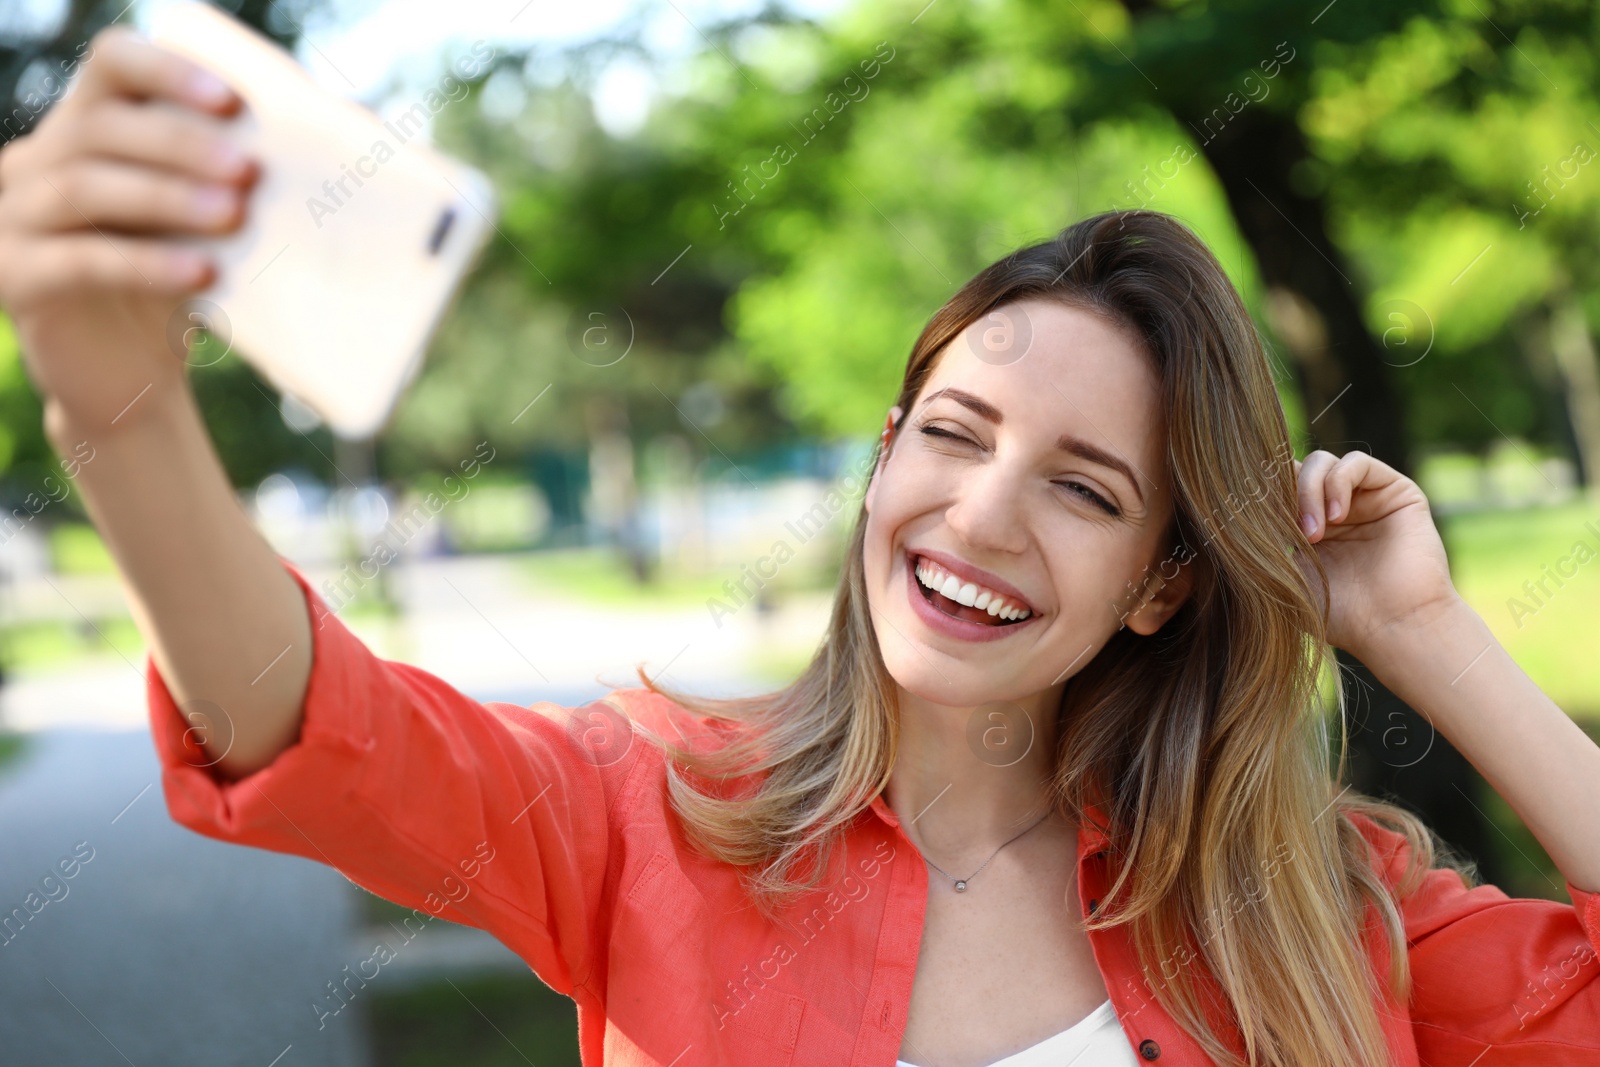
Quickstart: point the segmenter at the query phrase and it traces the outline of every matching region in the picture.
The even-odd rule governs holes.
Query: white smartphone
[[[429,342],[494,226],[499,207],[487,176],[430,148],[417,137],[430,108],[421,104],[387,124],[369,110],[319,86],[283,48],[209,4],[187,0],[155,7],[142,22],[152,41],[199,63],[226,81],[246,102],[230,132],[261,164],[261,176],[250,192],[244,224],[226,237],[193,239],[211,252],[219,266],[217,282],[186,304],[174,332],[186,340],[198,325],[210,331],[208,362],[234,349],[278,389],[308,406],[337,434],[353,439],[377,434],[421,365]]]

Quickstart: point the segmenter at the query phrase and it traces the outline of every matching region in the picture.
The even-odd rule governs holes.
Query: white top
[[[1138,1063],[1109,999],[1082,1020],[1065,1030],[1021,1051],[994,1062],[989,1067],[1112,1067],[1135,1067]],[[906,1061],[897,1059],[895,1067],[916,1067]]]

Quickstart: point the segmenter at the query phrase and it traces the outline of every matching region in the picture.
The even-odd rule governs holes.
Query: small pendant
[[[967,888],[967,882],[964,880],[959,880],[954,883],[955,892],[965,892]]]

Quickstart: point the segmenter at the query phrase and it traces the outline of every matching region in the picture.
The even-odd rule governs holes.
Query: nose
[[[1021,473],[1010,469],[1003,460],[993,459],[988,462],[970,469],[961,477],[952,502],[945,512],[946,523],[968,547],[979,550],[1013,554],[1020,554],[1026,547],[1025,492]]]

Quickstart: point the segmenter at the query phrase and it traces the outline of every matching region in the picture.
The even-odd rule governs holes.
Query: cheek
[[[940,513],[950,502],[954,494],[956,473],[948,463],[944,463],[916,448],[917,442],[904,442],[902,451],[896,454],[874,482],[870,507],[892,529],[922,514]]]
[[[900,496],[897,492],[898,467],[891,472],[887,466],[876,472],[864,495],[866,513],[863,520],[866,524],[864,561],[871,575],[874,559],[887,555],[888,549],[887,543],[898,523],[897,514],[900,509]]]
[[[882,599],[894,568],[897,538],[903,541],[919,514],[938,511],[936,502],[932,503],[914,484],[915,472],[909,464],[902,462],[889,469],[887,478],[881,473],[870,488],[869,509],[864,519],[863,568],[868,590],[868,602],[876,610],[883,606]]]
[[[1080,530],[1069,542],[1065,536],[1058,542],[1067,550],[1055,552],[1048,563],[1054,592],[1060,607],[1060,621],[1076,631],[1098,633],[1103,629],[1115,630],[1125,614],[1136,605],[1136,592],[1142,580],[1155,580],[1154,568],[1142,575],[1132,556],[1102,540],[1087,536]]]
[[[882,507],[875,507],[864,516],[865,530],[863,541],[863,566],[869,594],[869,604],[878,595],[878,591],[887,575],[889,568],[893,527],[887,522]]]

